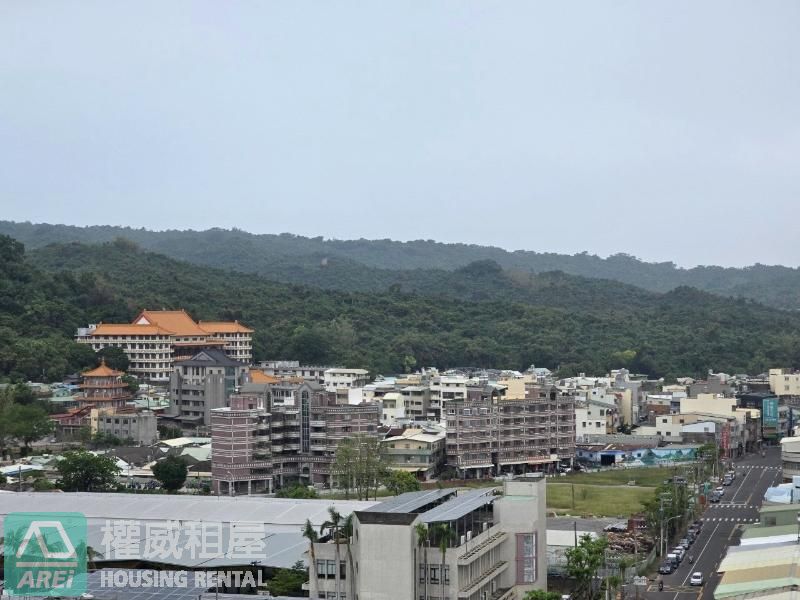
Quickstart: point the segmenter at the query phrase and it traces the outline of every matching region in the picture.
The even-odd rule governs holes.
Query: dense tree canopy
[[[129,242],[117,241],[101,246],[74,244],[42,248],[27,257],[14,241],[0,237],[0,260],[7,261],[0,275],[0,377],[12,379],[55,379],[95,363],[94,352],[71,341],[77,327],[96,322],[128,322],[143,307],[184,308],[198,320],[238,319],[255,328],[254,349],[256,359],[298,358],[305,361],[367,367],[374,373],[402,373],[409,365],[447,367],[472,365],[522,369],[534,364],[559,370],[564,375],[580,372],[601,373],[621,366],[653,376],[704,375],[708,369],[757,373],[772,367],[800,364],[800,314],[771,309],[749,301],[722,298],[687,287],[658,295],[606,281],[553,276],[560,286],[539,303],[504,300],[471,301],[400,292],[362,294],[331,291],[276,283],[251,275],[196,266],[132,248]],[[582,299],[596,294],[606,300],[584,303]],[[497,271],[490,265],[477,266],[488,274]]]
[[[75,491],[92,492],[105,491],[114,487],[120,469],[111,457],[104,455],[97,455],[84,450],[65,452],[63,459],[58,462],[57,467],[59,474],[59,486],[65,491]]]
[[[184,486],[188,473],[187,464],[183,459],[177,456],[169,456],[157,462],[152,468],[153,475],[161,484],[164,489],[170,492],[175,492]]]
[[[453,272],[474,262],[486,266],[492,263],[524,279],[531,274],[556,271],[584,277],[613,280],[657,292],[665,292],[685,286],[733,297],[744,297],[785,309],[800,309],[800,269],[758,264],[742,268],[707,266],[683,269],[670,262],[647,263],[625,253],[603,258],[585,252],[572,255],[506,250],[474,244],[448,244],[427,240],[400,242],[389,240],[329,240],[286,234],[251,234],[240,230],[176,231],[153,232],[142,229],[108,226],[81,227],[0,221],[0,233],[16,238],[30,247],[69,242],[104,243],[122,237],[131,240],[143,248],[197,264],[258,274],[273,280],[347,291],[384,291],[392,289],[476,299],[502,298],[490,285],[480,290],[471,286]]]

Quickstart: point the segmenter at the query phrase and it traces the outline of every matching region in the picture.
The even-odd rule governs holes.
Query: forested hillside
[[[369,294],[336,292],[270,282],[257,276],[196,266],[144,251],[124,239],[102,245],[67,244],[51,246],[23,255],[20,244],[0,236],[0,377],[26,378],[57,377],[87,358],[83,350],[69,341],[76,327],[92,322],[128,321],[142,308],[185,308],[198,319],[238,319],[256,328],[254,343],[256,358],[295,358],[302,361],[364,366],[376,373],[398,372],[411,365],[440,367],[474,365],[523,369],[532,364],[557,368],[565,374],[582,371],[598,373],[620,365],[655,376],[700,375],[710,368],[732,372],[758,372],[775,365],[797,364],[800,357],[800,317],[743,300],[729,300],[687,288],[609,306],[604,312],[572,306],[567,299],[571,294],[591,293],[592,280],[562,278],[560,291],[541,305],[511,301],[470,302],[395,291]]]
[[[444,244],[431,241],[397,242],[389,240],[327,240],[290,235],[254,235],[239,230],[177,231],[155,232],[139,229],[105,226],[81,228],[73,226],[1,222],[0,231],[34,248],[53,243],[73,242],[94,243],[113,241],[117,236],[130,239],[146,249],[198,264],[259,274],[273,280],[347,291],[384,291],[396,285],[404,291],[458,296],[462,289],[453,290],[442,271],[452,271],[476,262],[493,261],[509,272],[521,287],[531,273],[558,271],[577,276],[614,280],[658,292],[665,292],[681,286],[689,286],[721,295],[750,298],[775,307],[795,310],[800,308],[800,269],[760,265],[740,269],[711,266],[681,269],[670,263],[647,263],[622,254],[603,259],[589,254],[564,255],[526,251],[508,252],[499,248],[462,244]],[[491,290],[475,290],[476,299],[493,298]],[[525,301],[524,297],[515,291],[513,298]],[[463,290],[465,299],[470,299],[471,290]]]

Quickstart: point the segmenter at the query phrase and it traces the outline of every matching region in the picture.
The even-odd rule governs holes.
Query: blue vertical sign
[[[776,436],[778,435],[779,418],[778,415],[778,397],[770,397],[762,399],[762,430],[771,429],[770,433]]]

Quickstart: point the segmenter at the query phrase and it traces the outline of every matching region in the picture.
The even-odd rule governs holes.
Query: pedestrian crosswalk
[[[778,466],[754,465],[736,465],[735,469],[753,469],[776,470],[781,470],[782,467]]]
[[[743,503],[713,503],[708,506],[708,510],[731,509],[759,509],[761,505],[755,505]]]
[[[754,523],[759,522],[759,517],[703,517],[699,520],[706,522],[721,522],[744,523]]]

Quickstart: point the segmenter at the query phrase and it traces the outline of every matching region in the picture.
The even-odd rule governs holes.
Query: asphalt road
[[[700,517],[703,521],[702,531],[687,553],[694,555],[694,563],[690,565],[686,557],[677,570],[669,575],[663,575],[664,590],[660,593],[655,582],[649,585],[645,596],[649,600],[713,600],[713,592],[719,581],[717,570],[726,553],[727,547],[736,544],[742,525],[758,522],[758,513],[766,488],[781,482],[780,457],[780,448],[768,448],[764,459],[759,454],[746,456],[734,462],[734,468],[738,474],[732,485],[725,488],[725,494],[719,504],[710,504]],[[689,582],[691,574],[698,571],[704,575],[703,587],[690,587]]]

